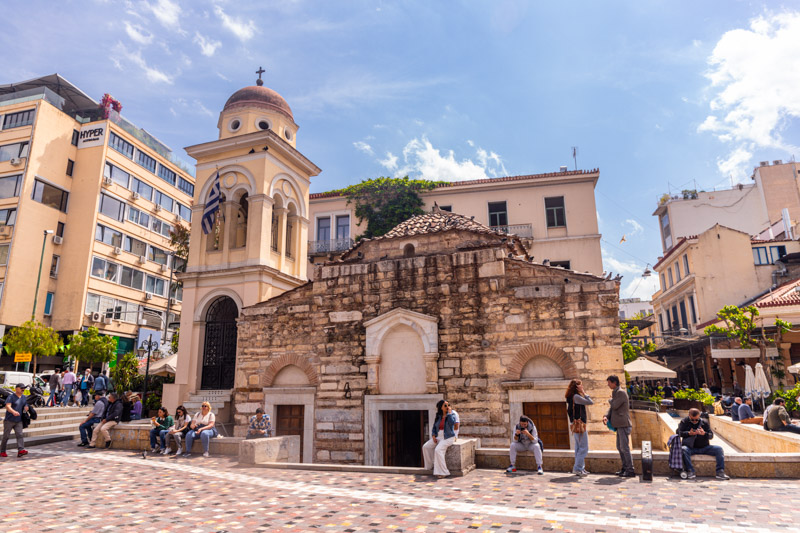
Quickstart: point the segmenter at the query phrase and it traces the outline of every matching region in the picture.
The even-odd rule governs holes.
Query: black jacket
[[[682,445],[691,448],[702,448],[709,445],[709,441],[714,437],[713,432],[711,431],[709,423],[701,418],[697,423],[693,423],[688,416],[680,422],[677,432],[680,436],[682,440]],[[705,431],[706,435],[689,435],[689,431],[692,429],[697,429],[701,427]]]
[[[106,411],[105,415],[104,420],[109,421],[120,422],[122,413],[122,402],[119,400],[117,400],[112,403],[110,403]]]
[[[567,403],[567,412],[570,423],[571,423],[577,418],[581,420],[585,423],[587,423],[587,416],[586,407],[583,405],[574,403],[573,397],[569,397],[566,399]]]

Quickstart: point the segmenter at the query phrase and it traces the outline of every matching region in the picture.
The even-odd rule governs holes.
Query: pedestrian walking
[[[622,469],[615,474],[622,477],[635,477],[635,473],[630,448],[629,439],[632,427],[629,410],[629,401],[627,393],[620,386],[620,380],[616,375],[612,375],[607,378],[607,385],[612,391],[612,397],[609,403],[609,409],[607,413],[603,418],[603,423],[611,425],[616,432],[616,444],[622,463]]]
[[[204,450],[203,457],[209,457],[209,450],[210,440],[218,436],[218,432],[215,426],[215,415],[211,410],[211,406],[209,402],[203,402],[201,405],[201,411],[195,415],[190,425],[190,430],[186,436],[186,452],[182,457],[190,457],[192,446],[194,439],[200,438]]]
[[[24,447],[23,428],[23,424],[22,419],[23,413],[29,410],[26,398],[23,394],[26,385],[20,384],[16,384],[14,394],[7,396],[5,405],[6,411],[4,420],[2,440],[0,443],[0,457],[6,458],[7,442],[10,436],[12,429],[15,433],[18,453],[18,457],[22,457],[28,454]]]
[[[76,376],[69,367],[65,373],[62,377],[62,383],[64,390],[64,395],[62,401],[62,406],[67,406],[71,398],[72,391],[74,386],[76,382]]]
[[[588,420],[586,406],[593,405],[593,400],[585,393],[581,379],[572,379],[567,388],[566,394],[567,412],[570,423],[570,428],[573,438],[575,446],[575,459],[573,469],[573,473],[579,476],[584,476],[590,474],[585,468],[585,459],[589,450],[587,424]]]
[[[94,386],[94,381],[95,381],[90,368],[86,368],[84,373],[81,377],[79,385],[79,389],[81,394],[81,405],[84,406],[88,405],[90,394],[90,392]]]
[[[100,393],[96,391],[94,397],[95,401],[94,405],[84,422],[80,424],[79,429],[81,441],[77,446],[80,447],[87,447],[93,436],[93,426],[101,422],[102,421],[108,406],[108,400]]]
[[[112,442],[110,434],[110,430],[114,428],[120,421],[122,410],[122,402],[117,397],[115,393],[111,393],[108,398],[109,404],[103,419],[96,429],[87,448],[92,449],[96,448],[95,444],[98,436],[102,434],[106,449],[110,448]]]
[[[94,381],[94,390],[100,392],[105,395],[110,388],[109,385],[108,379],[105,375],[104,376],[105,372],[100,372]]]
[[[61,389],[61,371],[58,367],[50,377],[48,381],[48,386],[50,390],[50,396],[48,402],[48,406],[53,407],[57,406],[59,402],[59,396]]]
[[[437,403],[437,414],[432,427],[431,439],[424,444],[422,449],[424,461],[424,468],[427,470],[433,469],[433,473],[436,477],[441,478],[448,477],[450,473],[446,466],[445,454],[448,448],[452,445],[455,440],[455,418],[448,402],[441,400]]]

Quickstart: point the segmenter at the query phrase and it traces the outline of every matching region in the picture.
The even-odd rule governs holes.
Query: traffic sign
[[[17,352],[16,354],[15,352],[15,357],[14,361],[15,363],[24,362],[30,362],[32,359],[32,354],[30,353]]]

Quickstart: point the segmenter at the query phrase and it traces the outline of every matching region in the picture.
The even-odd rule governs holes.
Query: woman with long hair
[[[162,454],[169,455],[170,447],[169,441],[171,436],[175,440],[177,447],[175,455],[177,456],[182,454],[182,438],[188,430],[188,426],[191,421],[184,406],[180,405],[176,410],[175,417],[173,421],[173,425],[166,430],[161,432],[160,435],[163,450]]]
[[[594,404],[592,400],[585,392],[582,383],[581,379],[572,379],[569,384],[565,395],[567,406],[567,412],[570,423],[570,428],[575,444],[575,459],[573,469],[574,474],[580,476],[588,475],[589,473],[585,468],[585,459],[589,451],[587,427],[587,413],[586,406]]]
[[[446,466],[445,455],[448,448],[452,445],[455,440],[455,417],[452,413],[452,409],[448,401],[440,400],[437,404],[437,414],[432,427],[431,439],[424,444],[423,449],[424,469],[429,469],[433,468],[433,474],[438,478],[448,477],[450,473]]]

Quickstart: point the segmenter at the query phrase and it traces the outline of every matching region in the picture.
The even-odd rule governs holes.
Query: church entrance
[[[555,449],[570,449],[570,437],[567,413],[563,402],[527,402],[523,404],[523,413],[533,421],[537,429],[540,438],[546,448]]]
[[[300,437],[301,463],[303,459],[304,425],[304,405],[276,405],[276,413],[275,436],[287,436],[296,435]]]
[[[205,336],[201,382],[201,389],[233,389],[234,382],[236,361],[237,329],[236,320],[239,314],[238,308],[235,302],[229,297],[221,297],[213,302],[206,313]]]
[[[428,425],[428,412],[423,410],[386,410],[381,411],[383,419],[383,450],[384,466],[423,467],[422,446],[426,439],[426,429]]]

